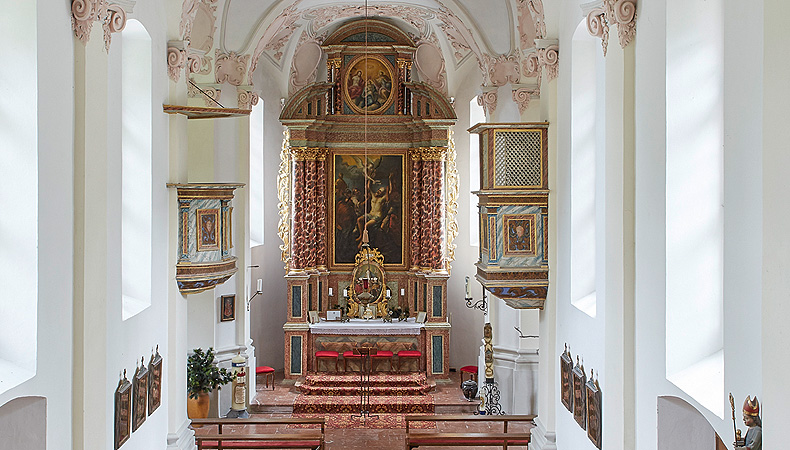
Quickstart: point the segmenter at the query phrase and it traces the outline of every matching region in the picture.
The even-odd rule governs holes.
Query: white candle
[[[343,292],[343,296],[346,297],[348,296],[348,292],[346,288],[344,288]]]
[[[472,298],[471,296],[471,292],[469,284],[469,276],[467,276],[466,275],[465,280],[466,298]]]
[[[257,291],[255,292],[262,292],[262,279],[258,279],[257,282]]]
[[[405,290],[406,289],[402,288],[400,290],[400,295],[403,296],[405,295]]]
[[[328,289],[328,296],[332,296],[333,294],[333,289],[334,288],[330,287]]]

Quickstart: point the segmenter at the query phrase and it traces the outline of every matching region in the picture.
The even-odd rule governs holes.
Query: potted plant
[[[206,418],[208,415],[209,403],[209,393],[223,385],[233,381],[233,374],[226,369],[217,367],[214,362],[214,351],[211,347],[205,352],[200,348],[194,349],[192,354],[188,358],[187,369],[188,407],[188,416],[190,419],[195,418]]]

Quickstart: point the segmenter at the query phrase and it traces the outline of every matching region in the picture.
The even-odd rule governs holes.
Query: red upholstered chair
[[[263,374],[265,375],[265,379],[266,387],[269,388],[269,381],[271,378],[271,389],[274,390],[275,388],[274,379],[275,369],[271,367],[267,366],[257,366],[256,369],[256,375]]]
[[[392,363],[393,351],[379,351],[374,355],[372,355],[372,360],[371,364],[375,366],[375,362],[378,361],[385,360],[389,361],[389,371],[392,371]]]
[[[420,370],[420,364],[422,353],[417,350],[402,350],[397,353],[398,359],[398,372],[400,372],[402,363],[404,358],[416,358],[417,361],[418,371]]]
[[[361,363],[361,354],[357,353],[355,354],[353,351],[349,350],[343,352],[344,364],[344,372],[348,371],[347,370],[347,363],[349,359],[353,359],[360,360]]]
[[[335,372],[338,372],[338,363],[339,353],[335,351],[316,351],[315,356],[316,360],[315,371],[318,372],[318,362],[322,359],[330,359],[334,360],[335,364]]]
[[[476,382],[477,382],[478,374],[478,367],[476,366],[468,365],[470,366],[465,366],[460,369],[461,379],[461,383],[465,382],[464,381],[464,374],[470,374],[470,379],[475,381]]]

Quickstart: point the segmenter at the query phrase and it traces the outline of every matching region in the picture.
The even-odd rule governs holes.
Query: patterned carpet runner
[[[360,405],[360,376],[354,374],[332,375],[325,374],[315,375],[308,375],[300,387],[302,393],[296,398],[293,408],[293,417],[327,417],[327,426],[334,428],[405,428],[404,414],[435,414],[435,405],[433,396],[427,393],[430,387],[426,382],[425,374],[413,373],[409,374],[380,374],[370,376],[370,412],[380,417],[360,418],[353,415],[359,413]]]

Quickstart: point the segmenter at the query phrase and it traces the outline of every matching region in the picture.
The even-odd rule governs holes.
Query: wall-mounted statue
[[[735,428],[735,438],[734,449],[762,450],[762,426],[760,414],[760,406],[756,395],[753,399],[748,395],[744,402],[742,410],[743,414],[743,422],[748,428],[745,437],[742,438],[740,429]],[[734,400],[732,394],[729,395],[730,401],[733,413],[733,422],[735,427],[735,413]]]

